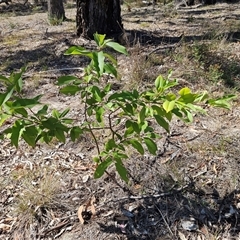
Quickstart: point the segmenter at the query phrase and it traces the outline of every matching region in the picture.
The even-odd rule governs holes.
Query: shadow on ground
[[[42,71],[52,69],[58,69],[70,67],[72,68],[77,67],[81,67],[84,63],[84,65],[88,63],[87,59],[85,57],[73,56],[65,56],[64,54],[65,50],[73,44],[69,44],[69,40],[60,33],[52,33],[42,37],[45,38],[52,38],[52,37],[56,38],[56,42],[45,43],[38,47],[34,49],[24,50],[18,50],[16,49],[13,53],[8,56],[0,56],[0,62],[3,71],[11,72],[24,66],[29,66],[29,70],[33,68],[36,71]]]
[[[174,189],[161,197],[148,196],[133,200],[129,200],[119,201],[123,214],[118,216],[114,216],[113,220],[116,224],[108,225],[98,222],[101,231],[111,234],[116,233],[120,235],[127,236],[127,239],[135,240],[142,239],[177,239],[180,235],[184,235],[187,240],[191,231],[191,237],[192,237],[205,236],[205,239],[212,239],[212,237],[218,235],[230,239],[238,239],[240,230],[239,191],[234,191],[221,198],[216,190],[206,195],[201,189],[196,189],[192,183],[187,188],[182,191],[175,192]],[[132,205],[136,206],[131,212],[127,209]],[[226,237],[226,231],[228,234]]]

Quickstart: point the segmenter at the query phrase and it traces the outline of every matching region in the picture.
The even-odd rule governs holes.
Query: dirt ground
[[[39,239],[83,240],[98,239],[137,239],[162,240],[166,239],[217,240],[240,239],[240,105],[238,100],[240,83],[240,3],[230,4],[220,3],[213,6],[187,7],[176,10],[172,4],[163,5],[159,3],[157,6],[131,7],[131,12],[127,6],[123,5],[122,15],[125,33],[120,40],[125,43],[129,52],[129,56],[118,56],[119,67],[123,79],[116,83],[117,88],[142,88],[154,84],[154,78],[160,74],[166,76],[172,68],[172,78],[178,78],[181,87],[187,86],[196,91],[204,89],[216,97],[225,93],[233,93],[237,95],[231,110],[209,109],[208,116],[197,114],[193,123],[187,125],[176,120],[172,122],[170,135],[163,132],[158,144],[159,149],[157,156],[146,155],[140,156],[135,153],[126,162],[131,182],[127,185],[111,172],[118,182],[119,186],[107,175],[98,180],[93,179],[94,165],[91,159],[96,150],[90,136],[85,136],[73,144],[69,139],[66,144],[54,142],[49,145],[40,144],[33,150],[22,141],[18,149],[13,148],[7,139],[0,141],[0,239],[6,240]],[[44,93],[42,102],[50,104],[50,108],[64,109],[71,106],[70,117],[81,117],[82,110],[78,97],[67,97],[58,93],[59,89],[55,84],[58,77],[67,74],[81,74],[82,68],[88,63],[85,58],[62,55],[70,45],[94,46],[90,40],[75,37],[75,8],[66,9],[68,21],[56,26],[48,24],[47,13],[27,9],[10,9],[6,14],[6,7],[0,5],[0,74],[5,76],[27,64],[28,68],[24,76],[25,82],[24,94],[31,96]],[[84,215],[85,223],[81,224],[79,217],[80,212]]]

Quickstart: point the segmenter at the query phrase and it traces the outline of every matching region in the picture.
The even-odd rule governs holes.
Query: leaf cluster
[[[30,146],[34,147],[38,141],[43,141],[49,143],[53,138],[57,138],[60,142],[65,142],[67,135],[73,141],[77,140],[80,136],[86,132],[91,134],[97,149],[97,155],[93,159],[97,166],[94,175],[95,179],[101,177],[106,171],[109,166],[115,165],[116,170],[122,179],[127,182],[128,178],[127,170],[124,165],[124,161],[130,157],[129,152],[130,147],[142,155],[147,151],[151,154],[157,154],[158,147],[157,140],[160,136],[151,123],[154,121],[169,134],[170,130],[170,124],[174,116],[185,122],[192,122],[194,114],[199,112],[205,113],[204,108],[206,104],[219,107],[228,108],[230,107],[229,101],[234,98],[234,95],[229,95],[216,99],[209,98],[207,92],[199,93],[194,93],[187,87],[182,88],[177,92],[173,90],[178,84],[177,80],[170,80],[170,74],[166,78],[158,75],[152,88],[140,92],[135,89],[128,91],[122,91],[114,92],[111,87],[111,84],[104,84],[102,80],[104,75],[110,75],[118,79],[117,62],[115,57],[106,50],[110,48],[122,54],[127,54],[126,48],[109,39],[105,40],[105,35],[96,34],[93,36],[97,45],[96,50],[89,50],[83,47],[77,46],[70,47],[65,53],[67,55],[76,55],[87,56],[91,60],[88,66],[85,67],[83,76],[79,78],[75,76],[62,76],[57,80],[60,87],[60,93],[68,95],[79,95],[80,103],[84,105],[84,120],[74,121],[66,116],[71,109],[67,109],[63,111],[53,110],[50,114],[47,105],[42,105],[40,101],[41,95],[31,98],[26,98],[21,95],[23,82],[22,76],[26,69],[23,68],[19,73],[14,73],[9,77],[0,76],[0,80],[4,84],[5,88],[4,92],[0,94],[0,126],[4,126],[5,121],[11,121],[12,125],[6,128],[1,133],[1,137],[5,136],[10,138],[12,144],[18,147],[20,139],[23,138]],[[99,138],[99,132],[104,133],[104,137]]]

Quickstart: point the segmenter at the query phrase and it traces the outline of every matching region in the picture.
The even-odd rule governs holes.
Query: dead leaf
[[[91,202],[91,209],[92,215],[95,215],[96,213],[95,206],[94,205],[95,199],[96,201],[95,197],[92,197],[90,204]]]
[[[205,236],[209,236],[209,233],[207,227],[204,225],[203,225],[200,230]]]
[[[86,175],[82,177],[83,184],[84,183],[85,183],[89,180],[90,176],[88,175]]]
[[[102,214],[103,217],[107,217],[113,214],[115,212],[111,210],[105,214]]]
[[[85,211],[87,211],[87,210],[91,205],[91,200],[88,200],[85,204]]]
[[[163,164],[167,163],[170,159],[170,157],[166,157],[166,158],[161,160],[161,164]]]
[[[77,214],[80,222],[82,223],[80,224],[84,224],[84,220],[82,214],[84,207],[84,205],[81,205],[78,210]]]
[[[137,190],[142,188],[143,187],[139,184],[135,184],[137,185],[134,185],[134,188]]]
[[[184,235],[184,234],[179,231],[178,232],[178,233],[180,240],[187,240],[187,239]]]
[[[84,224],[85,221],[84,218],[83,214],[88,212],[88,208],[90,208],[91,213],[91,217],[95,215],[96,213],[95,207],[94,205],[95,199],[96,201],[95,197],[92,197],[91,200],[89,200],[84,204],[79,207],[77,214],[79,219],[82,225],[83,224]]]
[[[11,225],[6,224],[2,223],[0,224],[0,228],[2,231],[6,231],[10,230],[11,226]]]
[[[217,172],[218,173],[216,168],[216,164],[214,162],[212,169],[213,167],[213,171],[217,176]]]

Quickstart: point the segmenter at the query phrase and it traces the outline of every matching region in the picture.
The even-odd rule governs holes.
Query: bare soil
[[[86,135],[73,144],[69,139],[66,144],[55,142],[48,146],[41,144],[33,150],[22,141],[18,149],[13,148],[7,139],[0,141],[0,239],[60,239],[64,240],[85,239],[194,239],[201,240],[240,239],[240,119],[240,105],[238,98],[233,102],[232,110],[210,109],[207,116],[197,114],[192,124],[188,125],[176,120],[171,124],[171,134],[167,134],[160,129],[162,136],[158,143],[159,149],[157,156],[148,155],[140,156],[133,152],[131,158],[125,162],[129,171],[130,183],[126,185],[111,171],[112,177],[106,176],[98,180],[93,179],[94,165],[91,159],[96,150],[91,138]],[[118,56],[122,79],[116,83],[118,89],[135,87],[139,89],[149,86],[154,83],[154,78],[160,74],[166,76],[172,68],[172,78],[179,79],[180,87],[187,86],[195,90],[207,89],[213,96],[219,96],[225,93],[233,93],[239,96],[240,76],[240,3],[231,4],[221,3],[213,6],[189,7],[176,10],[171,4],[143,7],[139,8],[132,6],[131,10],[124,4],[122,12],[125,34],[119,40],[126,44],[130,56]],[[28,68],[24,77],[26,86],[23,93],[30,96],[44,94],[42,102],[50,104],[50,108],[64,109],[70,106],[72,110],[69,116],[81,118],[82,110],[78,97],[68,97],[58,94],[59,90],[55,83],[58,77],[65,74],[79,74],[89,61],[85,58],[63,56],[64,52],[70,45],[93,46],[92,41],[75,37],[75,8],[65,10],[69,20],[55,27],[48,24],[47,13],[33,13],[32,9],[8,11],[1,4],[0,27],[0,75],[7,75],[27,64]],[[84,215],[85,223],[81,225],[80,212]],[[79,206],[85,206],[83,210]]]

